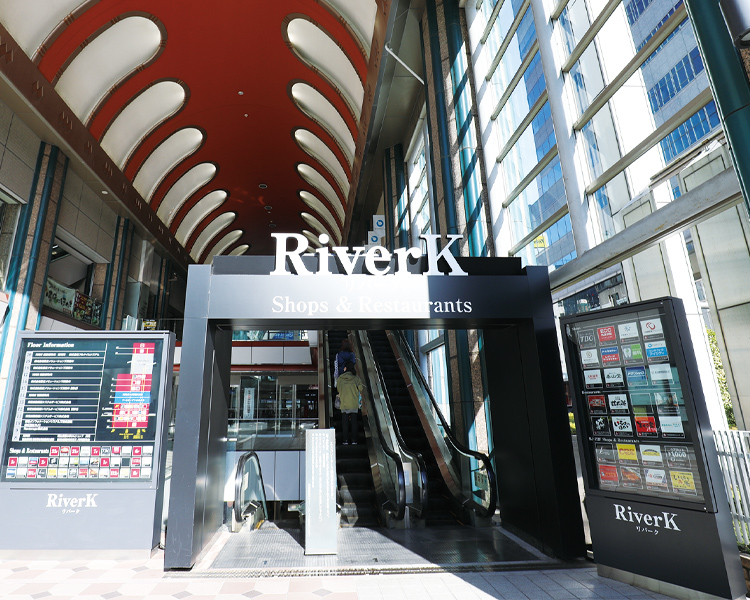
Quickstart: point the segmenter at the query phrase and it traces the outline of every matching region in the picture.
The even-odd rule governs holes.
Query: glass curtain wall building
[[[733,369],[743,354],[737,340],[723,337],[722,322],[749,323],[744,296],[741,310],[722,311],[737,291],[725,273],[729,264],[744,269],[750,256],[741,248],[747,237],[747,216],[741,206],[732,206],[710,220],[685,222],[644,250],[634,251],[635,231],[643,219],[730,167],[720,121],[694,34],[682,0],[624,0],[620,3],[589,0],[468,0],[464,13],[473,68],[497,255],[519,256],[525,265],[548,265],[560,315],[668,295],[681,297],[690,316],[706,394],[717,409],[711,417],[721,425],[723,416],[705,328],[716,328],[736,412],[743,413],[742,376]],[[720,266],[715,255],[719,223],[730,224],[738,242],[720,241],[733,249]],[[581,273],[576,260],[589,251],[594,257],[605,252],[599,246],[606,240],[609,259],[600,269]]]

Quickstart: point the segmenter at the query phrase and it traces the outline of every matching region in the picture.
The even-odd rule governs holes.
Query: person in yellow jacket
[[[360,393],[364,387],[363,383],[355,373],[355,364],[347,361],[344,365],[344,372],[339,375],[336,385],[340,396],[340,408],[342,412],[342,431],[344,444],[356,444],[358,425],[357,419],[360,403]]]

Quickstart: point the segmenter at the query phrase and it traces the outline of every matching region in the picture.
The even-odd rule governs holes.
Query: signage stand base
[[[685,600],[726,600],[717,596],[648,577],[604,565],[597,564],[597,575],[646,589],[650,591]],[[744,594],[734,600],[745,599]]]

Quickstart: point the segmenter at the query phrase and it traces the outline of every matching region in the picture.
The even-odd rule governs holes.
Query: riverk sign
[[[190,568],[222,524],[226,427],[232,330],[257,328],[342,329],[483,329],[484,359],[489,366],[487,376],[500,489],[509,491],[499,503],[503,520],[537,540],[539,547],[549,554],[562,557],[582,556],[584,548],[577,489],[547,267],[522,267],[519,258],[458,258],[452,253],[460,236],[448,236],[442,247],[440,235],[422,235],[424,249],[406,248],[390,252],[379,245],[368,249],[324,246],[307,254],[308,238],[294,234],[275,234],[275,256],[216,256],[212,265],[194,265],[189,268],[182,346],[173,468],[165,562],[165,568]]]

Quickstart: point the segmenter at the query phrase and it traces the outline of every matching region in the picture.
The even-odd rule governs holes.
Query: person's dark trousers
[[[342,413],[342,427],[344,443],[356,443],[358,430],[357,412],[352,413]],[[351,437],[349,433],[351,427]]]

